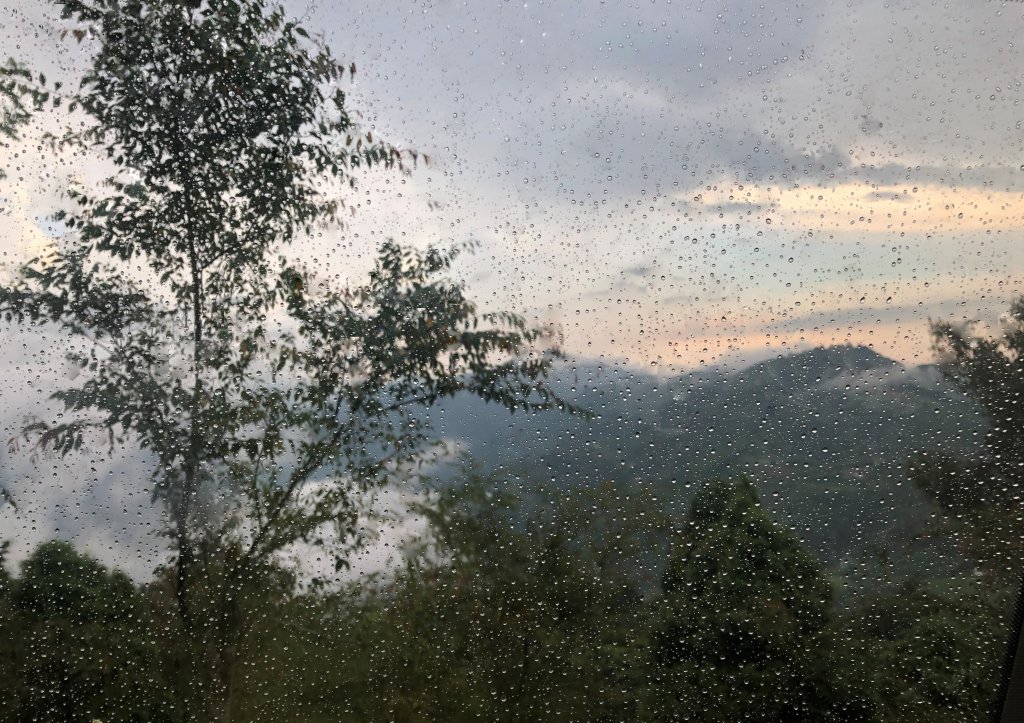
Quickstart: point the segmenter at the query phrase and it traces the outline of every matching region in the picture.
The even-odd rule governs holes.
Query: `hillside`
[[[527,491],[553,485],[560,488],[594,484],[609,478],[627,489],[648,493],[681,510],[695,483],[717,476],[751,475],[775,517],[798,530],[810,547],[829,565],[839,570],[855,563],[871,548],[900,551],[932,512],[904,478],[904,461],[915,452],[940,449],[970,453],[984,426],[980,411],[932,366],[907,368],[862,346],[836,346],[775,358],[738,370],[709,369],[665,380],[626,369],[596,365],[558,368],[554,382],[565,394],[598,414],[592,421],[555,414],[516,416],[497,415],[482,403],[456,400],[431,413],[442,437],[459,441],[485,469],[498,470],[521,481]]]

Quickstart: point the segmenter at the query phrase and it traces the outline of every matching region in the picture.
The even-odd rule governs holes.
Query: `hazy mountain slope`
[[[842,346],[817,349],[765,361],[740,370],[708,369],[665,380],[626,369],[596,365],[559,368],[554,382],[565,394],[598,414],[589,421],[555,413],[511,417],[483,404],[456,400],[432,413],[441,435],[460,440],[486,468],[500,469],[533,487],[591,485],[606,478],[684,505],[693,483],[716,476],[751,475],[775,516],[793,526],[825,561],[835,566],[858,559],[866,546],[901,547],[931,513],[904,478],[904,460],[917,451],[941,448],[970,454],[984,426],[980,410],[932,367],[907,368],[864,347]]]

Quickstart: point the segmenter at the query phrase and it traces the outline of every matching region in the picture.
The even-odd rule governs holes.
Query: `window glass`
[[[0,210],[0,428],[0,664],[0,719],[90,721],[983,721],[999,716],[1010,658],[1024,544],[1024,288],[1021,3],[767,3],[723,1],[408,3],[243,0],[0,0]]]

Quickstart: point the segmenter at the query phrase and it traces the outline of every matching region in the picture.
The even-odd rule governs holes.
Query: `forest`
[[[497,479],[483,477],[469,468],[463,481],[418,510],[430,520],[429,534],[410,546],[399,569],[332,587],[299,584],[293,571],[270,565],[244,586],[228,623],[210,620],[208,644],[225,668],[225,720],[573,720],[944,721],[983,720],[994,707],[1004,659],[1017,570],[995,563],[975,580],[951,591],[929,579],[908,579],[890,593],[860,595],[850,606],[837,606],[833,582],[792,531],[770,519],[749,479],[702,483],[685,515],[669,515],[629,500],[628,491],[610,484],[551,499],[524,515]],[[186,672],[169,570],[142,586],[56,540],[38,547],[3,584],[2,613],[7,631],[2,650],[5,720],[182,720],[181,678]],[[957,530],[956,541],[975,550],[995,542],[990,535],[999,510],[977,504],[974,519]],[[651,552],[669,547],[664,564]]]
[[[428,521],[427,529],[403,542],[399,565],[366,575],[318,580],[281,561],[269,561],[231,590],[238,598],[227,605],[212,594],[222,570],[211,570],[193,595],[204,598],[204,642],[222,680],[224,720],[559,720],[946,721],[985,720],[996,709],[1019,576],[1020,524],[1014,504],[1022,452],[1013,435],[999,435],[999,418],[1016,424],[1024,300],[1014,305],[1016,324],[1002,340],[970,339],[945,326],[933,330],[948,352],[942,371],[981,405],[992,422],[981,457],[928,452],[902,460],[905,479],[920,493],[932,523],[891,550],[865,547],[858,579],[873,582],[840,596],[843,571],[827,567],[793,529],[773,519],[750,477],[693,482],[684,507],[637,494],[642,485],[608,479],[585,485],[515,485],[464,457],[443,480],[420,480],[431,491],[409,511]],[[0,606],[7,635],[0,649],[5,720],[177,721],[185,716],[180,687],[188,684],[188,654],[173,602],[174,574],[169,566],[141,585],[57,539],[37,547],[14,575],[4,573]],[[960,568],[927,564],[936,547]],[[203,558],[238,555],[239,549],[202,550]]]

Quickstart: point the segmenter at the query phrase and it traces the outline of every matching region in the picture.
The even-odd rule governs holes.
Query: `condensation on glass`
[[[401,4],[226,0],[69,0],[31,4],[4,0],[0,76],[0,366],[0,554],[0,719],[15,721],[984,721],[1000,715],[1021,570],[1024,466],[1024,150],[1021,124],[1024,6],[1018,3],[848,4],[722,2]]]

